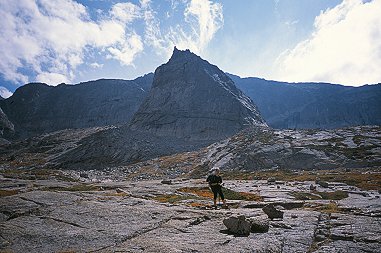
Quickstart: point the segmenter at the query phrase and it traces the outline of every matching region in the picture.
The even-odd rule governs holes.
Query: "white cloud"
[[[194,36],[198,38],[198,48],[201,49],[205,48],[208,43],[213,37],[219,28],[220,29],[223,23],[222,5],[218,3],[212,3],[211,1],[199,0],[192,0],[188,6],[184,13],[186,21],[192,24],[194,21],[193,27],[197,28],[195,29]]]
[[[97,69],[97,68],[101,68],[105,65],[104,64],[96,63],[98,62],[94,62],[90,64],[91,67]]]
[[[277,79],[288,81],[320,81],[353,85],[357,86],[368,83],[376,83],[381,82],[381,0],[375,0],[364,2],[360,0],[344,0],[341,4],[331,9],[328,9],[316,17],[314,25],[315,30],[311,36],[306,40],[301,42],[294,48],[285,52],[278,58],[277,63],[278,72],[276,76]]]
[[[128,2],[124,3],[118,3],[113,6],[111,10],[111,14],[116,18],[120,20],[125,23],[130,23],[136,19],[137,19],[141,17],[140,9],[138,6]]]
[[[6,88],[2,86],[0,86],[0,96],[4,98],[7,98],[13,95],[13,93]]]
[[[113,58],[119,60],[122,64],[127,65],[133,65],[132,63],[137,54],[143,50],[143,44],[140,36],[136,34],[132,34],[128,39],[116,47],[109,47],[108,50],[111,54],[110,58]]]
[[[76,78],[77,68],[86,62],[92,68],[100,67],[90,63],[100,59],[92,59],[94,52],[98,52],[97,57],[103,57],[117,60],[123,65],[134,65],[135,58],[143,51],[145,46],[152,46],[156,53],[168,56],[175,45],[182,49],[188,48],[197,53],[201,53],[206,47],[223,24],[222,5],[208,0],[183,0],[179,1],[171,0],[170,10],[174,13],[181,14],[182,21],[172,25],[161,27],[158,15],[152,8],[151,0],[142,0],[136,5],[129,2],[118,3],[112,6],[110,10],[96,11],[98,15],[97,20],[93,20],[85,6],[73,0],[30,0],[0,1],[0,15],[2,19],[0,29],[0,72],[4,78],[18,84],[22,84],[33,81],[45,82],[52,85],[64,82],[71,82]],[[139,34],[135,29],[144,29],[144,34]]]
[[[19,0],[17,1],[0,1],[0,14],[2,21],[0,28],[0,73],[8,80],[21,84],[31,81],[43,81],[53,85],[62,82],[68,82],[75,77],[76,68],[85,61],[86,53],[88,49],[94,48],[98,50],[110,53],[110,57],[120,60],[124,64],[131,65],[138,53],[142,51],[142,44],[138,42],[133,30],[126,25],[138,17],[138,7],[131,4],[120,4],[114,5],[109,14],[97,22],[90,19],[86,7],[72,0]],[[26,74],[22,74],[25,69],[35,74],[31,79]]]
[[[150,6],[147,6],[144,13],[146,23],[145,36],[145,42],[168,55],[171,53],[175,45],[182,50],[186,48],[196,53],[200,54],[206,48],[208,44],[213,38],[215,34],[223,25],[223,18],[222,5],[208,0],[191,0],[187,5],[184,12],[184,19],[185,23],[174,26],[170,26],[166,31],[162,31],[159,22]],[[172,10],[174,10],[178,7],[172,5]]]
[[[61,83],[69,83],[70,81],[65,75],[57,73],[44,72],[40,72],[36,77],[36,81],[38,82],[47,83],[47,84],[55,86]]]

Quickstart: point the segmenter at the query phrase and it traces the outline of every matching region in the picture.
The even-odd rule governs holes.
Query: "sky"
[[[160,65],[168,61],[175,45],[180,49],[189,49],[224,71],[244,77],[259,77],[271,80],[294,82],[327,82],[353,86],[381,83],[381,0],[160,0],[0,0],[0,95],[5,98],[11,96],[15,89],[29,82],[43,82],[53,86],[62,83],[73,84],[103,78],[132,79],[155,70]]]

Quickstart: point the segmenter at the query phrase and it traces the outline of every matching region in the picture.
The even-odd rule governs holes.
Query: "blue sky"
[[[275,80],[295,82],[312,81],[337,83],[356,86],[381,82],[381,0],[180,0],[132,0],[128,1],[116,0],[1,0],[0,5],[0,14],[3,18],[0,27],[0,95],[7,97],[18,87],[29,82],[44,82],[54,86],[60,83],[75,83],[102,78],[132,79],[149,72],[153,72],[155,68],[169,59],[174,45],[181,49],[189,49],[225,71],[245,77],[252,76]]]

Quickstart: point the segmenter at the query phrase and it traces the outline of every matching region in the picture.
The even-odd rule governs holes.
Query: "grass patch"
[[[0,190],[0,197],[3,197],[10,196],[18,194],[18,191],[16,190]]]
[[[338,213],[340,212],[340,208],[338,206],[336,202],[333,201],[328,204],[323,205],[318,208],[319,211],[326,213]]]
[[[170,204],[176,203],[181,201],[190,199],[194,199],[194,197],[190,196],[181,195],[175,194],[163,194],[165,195],[160,195],[153,198],[153,199],[162,203],[172,203]]]
[[[110,196],[121,197],[125,197],[129,196],[129,194],[125,192],[118,192],[120,193],[112,192],[108,192],[110,193],[106,193],[105,196]]]
[[[332,200],[340,200],[348,197],[348,193],[343,191],[337,190],[339,191],[329,192],[315,192],[318,194],[323,198],[321,199]]]
[[[213,194],[209,187],[185,187],[177,190],[178,191],[180,192],[193,194],[203,198],[209,198],[207,199],[213,198],[214,195]]]
[[[226,199],[234,200],[238,200],[255,201],[263,201],[263,198],[257,194],[244,192],[237,192],[223,187],[222,190],[224,194]]]
[[[290,194],[298,200],[317,200],[321,199],[328,200],[340,200],[348,197],[348,193],[343,191],[337,190],[339,191],[329,192],[325,192],[313,191],[312,193],[306,192],[293,192]]]
[[[196,202],[191,202],[189,205],[190,207],[201,208],[210,206],[210,205],[202,203]]]
[[[317,200],[322,199],[322,198],[313,194],[306,192],[293,192],[289,194],[294,197],[295,197],[296,200]]]
[[[222,192],[223,192],[226,199],[235,200],[257,201],[262,201],[263,199],[262,197],[258,195],[253,193],[241,192],[237,192],[224,187],[222,187]],[[181,192],[194,194],[200,197],[204,198],[213,199],[213,194],[210,188],[208,187],[184,187],[177,190]]]
[[[102,189],[98,186],[91,185],[85,184],[80,184],[71,186],[67,187],[47,187],[42,190],[49,191],[69,191],[74,192],[91,191],[99,191]]]

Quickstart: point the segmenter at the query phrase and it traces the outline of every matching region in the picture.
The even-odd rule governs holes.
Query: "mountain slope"
[[[83,139],[77,147],[54,159],[60,168],[100,168],[112,166],[122,166],[165,155],[194,150],[230,136],[247,127],[267,127],[252,101],[236,88],[231,80],[220,70],[192,53],[175,49],[173,55],[169,61],[155,70],[154,82],[149,94],[129,124],[105,130]]]
[[[222,71],[188,50],[182,51],[175,48],[171,60],[156,69],[151,91],[131,121],[131,128],[148,131],[161,136],[171,135],[179,138],[208,140],[225,138],[249,126],[262,126],[266,125],[254,103],[236,87],[231,79]]]
[[[327,129],[361,125],[381,125],[381,84],[353,87],[324,83],[291,83],[271,81],[257,78],[242,78],[233,75],[229,75],[240,89],[252,99],[257,105],[267,123],[273,128],[288,129],[314,128]]]
[[[128,122],[136,111],[148,92],[152,82],[153,74],[149,74],[131,81],[121,80],[112,80],[104,79],[82,83],[77,85],[66,85],[62,84],[56,87],[49,86],[41,83],[33,83],[20,87],[10,98],[0,101],[0,105],[9,118],[14,124],[17,137],[22,138],[63,129],[72,128],[79,128],[119,124]]]

